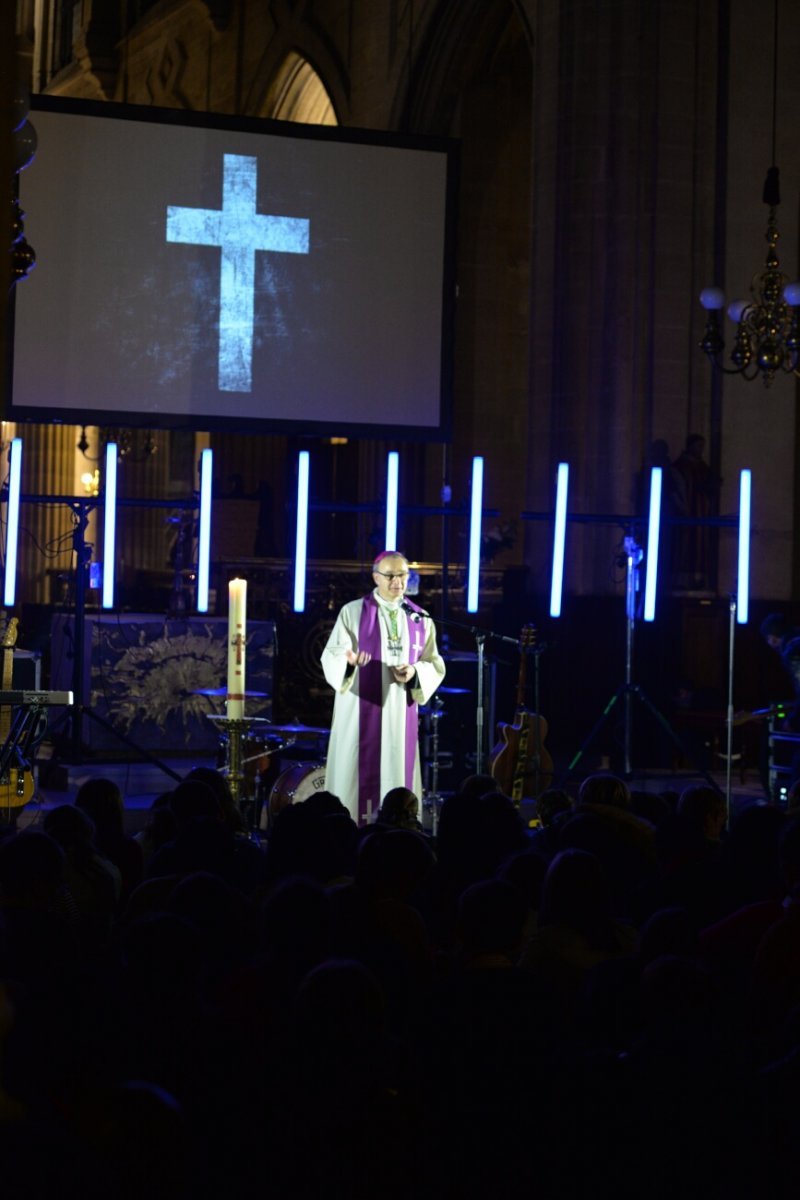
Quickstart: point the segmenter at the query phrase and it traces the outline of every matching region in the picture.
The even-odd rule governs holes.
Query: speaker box
[[[41,654],[37,651],[32,651],[21,649],[15,649],[13,653],[12,682],[12,689],[35,691],[41,690]]]

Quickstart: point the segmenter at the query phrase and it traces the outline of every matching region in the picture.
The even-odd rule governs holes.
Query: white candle
[[[240,719],[244,718],[245,682],[246,614],[246,580],[236,578],[229,581],[229,621],[228,644],[227,701],[227,718]]]

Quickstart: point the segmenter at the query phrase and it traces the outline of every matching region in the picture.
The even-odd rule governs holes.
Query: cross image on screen
[[[19,177],[26,235],[37,253],[37,267],[15,294],[11,419],[173,426],[290,429],[337,433],[397,430],[401,437],[440,439],[448,433],[454,279],[451,204],[455,158],[453,142],[387,141],[385,137],[256,121],[232,123],[184,114],[38,96],[32,116],[38,135],[37,157]]]
[[[166,236],[169,242],[218,246],[221,251],[221,270],[219,304],[219,363],[218,386],[221,391],[252,391],[252,356],[254,325],[255,251],[307,254],[309,250],[309,220],[261,215],[256,212],[257,159],[238,155],[224,155],[222,210],[198,209],[168,206]]]

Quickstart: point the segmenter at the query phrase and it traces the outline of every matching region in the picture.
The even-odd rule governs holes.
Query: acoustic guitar
[[[0,817],[11,821],[16,815],[16,811],[24,807],[31,799],[34,789],[33,775],[28,767],[8,767],[0,776]],[[17,639],[18,618],[12,617],[6,622],[0,646],[2,657],[1,688],[6,692],[11,689],[13,676],[13,649]],[[0,748],[5,746],[9,737],[12,709],[8,706],[0,706]]]
[[[548,729],[545,719],[525,706],[527,662],[530,653],[537,643],[535,626],[526,625],[520,633],[520,660],[517,687],[515,721],[511,723],[498,723],[499,740],[492,753],[491,773],[503,791],[519,806],[523,798],[534,798],[550,786],[553,776],[553,762],[543,743]]]

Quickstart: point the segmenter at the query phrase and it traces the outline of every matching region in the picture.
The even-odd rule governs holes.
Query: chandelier
[[[730,358],[731,366],[726,366],[722,357],[726,346],[719,315],[725,306],[724,292],[718,287],[707,287],[700,293],[700,300],[707,313],[706,327],[700,346],[714,367],[726,374],[737,374],[748,380],[762,377],[765,387],[770,387],[777,372],[797,372],[800,367],[800,281],[793,281],[781,270],[777,250],[779,237],[776,212],[780,202],[779,170],[775,163],[776,151],[778,24],[778,0],[775,0],[774,18],[772,139],[772,163],[767,172],[762,199],[769,209],[766,233],[767,250],[764,270],[752,277],[749,299],[735,299],[728,305],[727,314],[737,326]]]
[[[144,431],[143,442],[138,446],[134,431],[127,428],[117,430],[109,429],[104,431],[99,451],[97,455],[89,454],[90,442],[87,436],[87,426],[81,427],[81,433],[76,448],[88,462],[100,462],[105,456],[105,444],[109,441],[115,441],[118,446],[118,458],[121,463],[125,461],[136,463],[145,461],[157,452],[158,446],[153,430]]]

